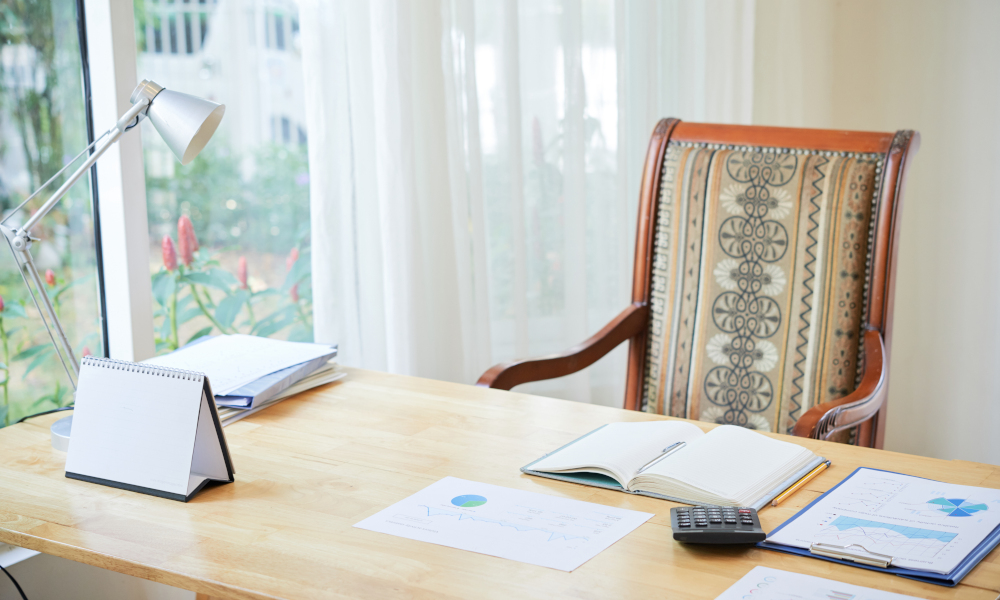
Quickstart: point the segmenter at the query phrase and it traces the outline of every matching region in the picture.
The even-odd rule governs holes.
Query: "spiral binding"
[[[153,375],[190,381],[201,381],[206,377],[204,373],[133,362],[115,359],[88,356],[83,358],[81,366],[90,366],[147,375]]]

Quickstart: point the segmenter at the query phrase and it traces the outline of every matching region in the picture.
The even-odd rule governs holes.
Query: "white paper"
[[[80,370],[72,431],[65,468],[67,472],[183,495],[187,493],[203,392],[202,378],[179,378],[147,374],[100,364],[84,364]]]
[[[769,542],[808,549],[813,542],[845,546],[856,544],[870,552],[894,556],[892,566],[949,574],[989,534],[1000,524],[1000,490],[948,484],[905,475],[862,468],[849,479],[812,506],[808,512],[768,537]]]
[[[507,488],[450,477],[446,477],[411,496],[358,523],[354,527],[567,571],[572,571],[616,542],[653,516],[645,513]]]
[[[333,352],[329,345],[292,342],[239,334],[217,336],[211,339],[143,362],[150,364],[205,373],[209,376],[214,395],[225,395],[263,376],[319,357]]]
[[[736,583],[716,598],[716,600],[896,600],[920,600],[912,596],[898,594],[806,575],[759,566],[753,569]]]

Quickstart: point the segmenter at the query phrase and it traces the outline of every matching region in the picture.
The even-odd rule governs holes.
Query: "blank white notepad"
[[[66,477],[186,502],[209,481],[234,482],[234,473],[208,379],[204,374],[103,358],[86,357],[82,362],[76,395],[72,429],[66,465]]]

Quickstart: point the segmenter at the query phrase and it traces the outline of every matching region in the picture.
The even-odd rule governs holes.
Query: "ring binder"
[[[870,551],[858,544],[853,544],[846,546],[822,543],[813,543],[810,547],[810,553],[821,556],[838,559],[846,560],[862,564],[883,568],[887,568],[891,566],[894,558],[890,555],[875,553]],[[853,548],[859,548],[864,554],[850,550]]]
[[[153,375],[193,381],[203,381],[205,374],[193,371],[133,362],[116,359],[88,356],[83,359],[81,364],[135,373]]]

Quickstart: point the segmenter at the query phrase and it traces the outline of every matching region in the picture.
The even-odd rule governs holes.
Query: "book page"
[[[664,421],[629,423],[612,423],[547,456],[529,467],[531,470],[547,472],[594,472],[606,475],[610,473],[625,488],[638,469],[661,454],[671,444],[682,441],[689,443],[705,435],[696,425],[682,421]]]
[[[814,456],[808,449],[798,445],[773,439],[756,432],[736,426],[723,425],[714,429],[643,473],[643,477],[660,476],[672,479],[723,498],[734,500],[754,495],[755,489],[763,493],[781,481],[774,481],[776,474],[787,471],[790,465],[805,461]]]

